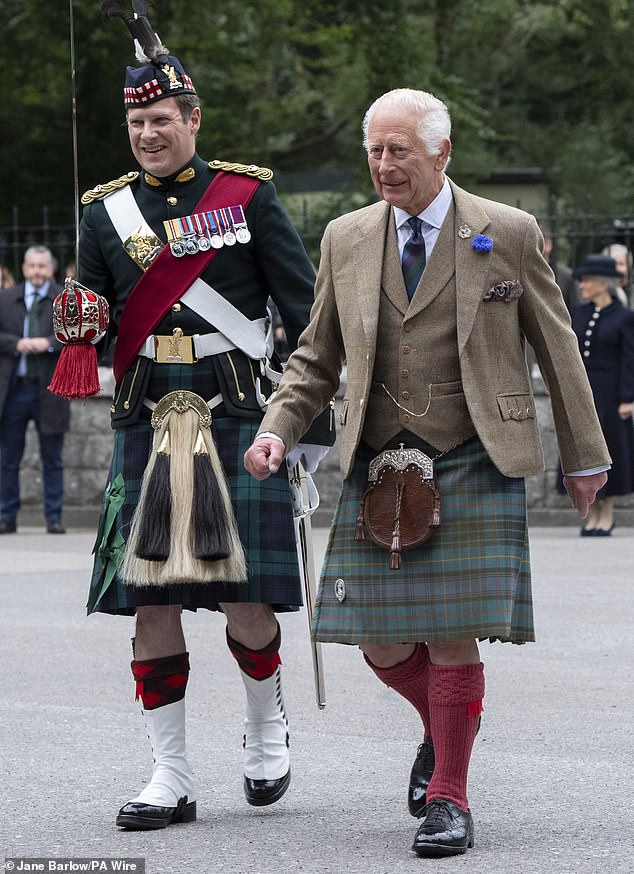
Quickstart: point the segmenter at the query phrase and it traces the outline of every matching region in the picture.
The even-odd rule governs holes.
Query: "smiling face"
[[[175,173],[191,159],[195,151],[195,142],[201,119],[200,109],[195,106],[189,119],[184,120],[176,99],[171,97],[143,107],[135,107],[128,110],[127,115],[128,132],[132,151],[137,161],[147,172],[156,177],[163,178]]]
[[[427,153],[425,145],[417,133],[417,118],[411,110],[404,108],[378,109],[370,121],[368,127],[368,163],[373,184],[380,197],[391,205],[401,208],[411,215],[417,215],[429,205],[439,193],[444,183],[444,170],[451,148],[449,139],[443,139],[440,154],[431,156]]]

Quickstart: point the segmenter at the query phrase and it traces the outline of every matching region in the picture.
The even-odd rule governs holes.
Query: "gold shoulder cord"
[[[139,178],[139,171],[131,171],[126,174],[116,179],[103,184],[98,185],[94,188],[89,190],[82,195],[81,202],[83,205],[87,205],[106,196],[111,193],[124,187]]]
[[[217,160],[209,161],[209,167],[213,170],[218,170],[226,172],[233,172],[239,174],[247,175],[262,181],[270,181],[273,177],[273,171],[268,168],[252,164],[246,165],[239,163],[230,162]]]

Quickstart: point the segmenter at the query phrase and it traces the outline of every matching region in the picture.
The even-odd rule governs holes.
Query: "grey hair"
[[[609,294],[613,298],[617,297],[619,292],[620,287],[614,282],[610,280],[606,283]]]
[[[362,127],[364,148],[368,150],[368,131],[369,125],[376,112],[380,110],[402,108],[412,111],[418,119],[417,126],[417,133],[429,156],[434,156],[440,154],[444,139],[450,139],[451,131],[451,120],[447,106],[440,100],[430,93],[423,91],[407,88],[399,88],[387,92],[375,100],[365,114]],[[449,162],[448,156],[446,167]]]
[[[612,257],[616,254],[624,255],[626,258],[626,262],[631,271],[633,264],[633,257],[631,252],[626,245],[615,243],[605,247],[602,251],[602,254]]]
[[[49,248],[41,244],[37,244],[31,246],[25,251],[23,261],[25,262],[29,257],[34,256],[46,254],[49,258],[50,262],[54,265],[56,265],[56,261],[51,252]]]

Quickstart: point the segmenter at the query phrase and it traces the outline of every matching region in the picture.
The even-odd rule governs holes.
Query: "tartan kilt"
[[[524,478],[507,478],[494,467],[478,438],[473,438],[434,462],[436,481],[440,491],[441,525],[424,545],[402,553],[400,570],[389,569],[389,552],[375,545],[371,540],[354,541],[355,527],[362,495],[367,486],[368,463],[377,453],[364,444],[360,445],[351,475],[343,484],[327,546],[312,623],[312,640],[353,644],[458,641],[468,639],[487,639],[522,643],[534,640],[531,583]],[[336,581],[341,598],[341,580],[345,591],[341,602],[335,595]]]
[[[187,609],[205,608],[218,611],[220,602],[242,602],[269,603],[278,612],[297,610],[303,603],[286,466],[282,465],[278,474],[258,483],[243,468],[243,455],[257,433],[259,420],[221,416],[213,419],[213,434],[229,485],[240,537],[246,553],[248,581],[147,586],[126,585],[117,572],[109,587],[95,605],[88,607],[88,613],[97,612],[132,615],[138,606],[180,604]],[[152,447],[153,430],[148,420],[114,431],[114,447],[109,484],[121,473],[125,484],[123,503],[116,515],[115,530],[126,538],[139,496],[142,476]],[[91,593],[93,600],[102,585],[103,573],[96,556],[91,583]],[[107,507],[107,494],[102,509],[101,530]]]

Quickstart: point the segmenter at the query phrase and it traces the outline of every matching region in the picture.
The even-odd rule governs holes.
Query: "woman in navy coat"
[[[574,272],[579,281],[581,303],[574,308],[572,314],[572,326],[578,338],[583,361],[587,371],[599,418],[612,460],[612,465],[606,485],[598,494],[581,532],[582,536],[609,536],[614,526],[613,512],[615,497],[634,493],[634,431],[632,420],[634,393],[634,312],[623,305],[617,297],[617,283],[620,278],[614,259],[604,255],[588,255],[585,260]]]

